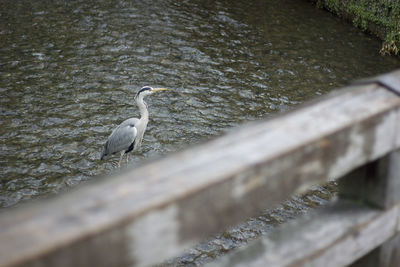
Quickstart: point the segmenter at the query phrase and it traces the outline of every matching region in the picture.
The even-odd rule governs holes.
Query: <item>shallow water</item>
[[[306,2],[293,0],[236,1],[55,1],[0,0],[0,112],[1,116],[0,127],[0,207],[14,206],[21,201],[58,192],[101,174],[112,173],[117,158],[106,161],[98,161],[103,144],[113,128],[126,118],[138,115],[133,99],[135,92],[144,85],[168,87],[171,91],[149,97],[150,120],[141,151],[131,158],[130,165],[138,165],[142,161],[155,156],[164,155],[218,135],[249,120],[256,120],[287,109],[355,79],[389,71],[400,65],[396,58],[382,57],[378,54],[380,42],[366,35]]]
[[[118,157],[105,161],[99,161],[101,149],[112,129],[126,118],[139,115],[132,99],[137,90],[144,85],[167,87],[170,91],[147,98],[150,120],[141,150],[131,158],[130,167],[138,166],[141,162],[176,151],[219,135],[243,123],[266,117],[328,92],[355,79],[390,71],[400,66],[399,59],[379,56],[380,42],[323,11],[317,9],[308,2],[295,0],[231,1],[126,1],[54,1],[0,0],[0,165],[0,208],[10,207],[33,198],[51,195],[114,171]],[[320,187],[316,187],[302,197],[296,196],[272,210],[267,211],[192,248],[179,258],[168,260],[162,266],[194,266],[203,264],[267,232],[273,227],[326,202],[335,195],[335,183]]]

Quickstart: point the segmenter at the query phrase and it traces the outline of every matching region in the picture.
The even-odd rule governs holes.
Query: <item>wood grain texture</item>
[[[212,141],[148,164],[131,171],[121,173],[111,179],[103,179],[54,198],[0,213],[0,266],[54,266],[54,262],[77,266],[85,266],[94,259],[97,266],[126,266],[130,265],[145,266],[174,255],[177,251],[214,233],[238,222],[286,198],[295,192],[303,191],[311,184],[337,178],[362,165],[378,158],[397,148],[399,143],[396,133],[400,116],[400,98],[376,85],[347,88],[298,109],[270,120],[249,124]],[[153,232],[156,227],[157,234],[140,234]],[[146,251],[145,257],[138,251]],[[167,245],[168,249],[159,249]]]
[[[208,267],[259,267],[263,266],[286,267],[302,266],[313,267],[339,267],[348,265],[369,252],[389,239],[395,237],[398,232],[398,225],[400,206],[398,205],[384,211],[371,208],[352,202],[340,201],[331,206],[315,211],[303,218],[282,226],[266,237],[257,240],[233,253],[207,266]],[[393,261],[397,255],[392,252]]]
[[[370,205],[383,209],[389,209],[393,206],[400,205],[400,150],[396,150],[381,158],[365,165],[357,169],[345,177],[341,178],[339,182],[340,188],[339,194],[343,198],[351,199],[367,203]],[[382,267],[398,266],[400,263],[400,233],[389,241],[385,243],[351,265],[353,267],[369,266]]]
[[[351,265],[351,267],[398,267],[400,260],[400,235],[398,232],[397,236],[390,239],[381,246],[375,249],[369,253],[364,257],[360,259]]]

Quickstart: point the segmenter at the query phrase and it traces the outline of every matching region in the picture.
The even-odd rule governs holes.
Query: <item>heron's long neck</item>
[[[141,117],[140,116],[140,120],[145,122],[147,123],[149,118],[149,114],[145,103],[142,96],[141,98],[140,96],[136,99],[136,103],[139,109]]]

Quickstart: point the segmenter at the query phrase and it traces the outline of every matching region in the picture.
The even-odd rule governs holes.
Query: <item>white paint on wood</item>
[[[143,216],[136,220],[127,227],[127,231],[129,239],[130,250],[132,262],[134,262],[136,266],[149,266],[160,262],[160,260],[165,259],[170,256],[177,254],[190,244],[181,245],[179,239],[179,230],[178,209],[176,205],[171,205],[165,208],[155,210]]]

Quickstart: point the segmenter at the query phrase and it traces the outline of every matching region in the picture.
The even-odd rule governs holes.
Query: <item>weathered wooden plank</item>
[[[95,260],[97,266],[149,265],[172,255],[183,248],[229,225],[234,224],[285,198],[296,191],[303,190],[307,185],[321,181],[326,177],[336,178],[365,163],[382,156],[397,147],[396,134],[400,105],[400,98],[375,84],[344,89],[334,96],[326,97],[315,103],[271,120],[250,124],[213,141],[150,163],[142,167],[73,191],[51,200],[0,213],[0,240],[8,240],[0,243],[0,266],[38,264],[42,266],[66,265],[83,266]],[[111,253],[119,257],[110,257]]]
[[[398,230],[400,206],[396,205],[385,211],[375,209],[352,202],[340,201],[329,207],[317,210],[303,218],[282,226],[269,235],[253,242],[246,247],[240,249],[236,252],[226,256],[206,267],[234,267],[244,266],[249,267],[267,266],[282,267],[294,266],[321,267],[334,267],[347,266],[397,234]]]
[[[339,180],[340,189],[339,193],[340,197],[364,202],[379,208],[385,209],[400,204],[400,150],[396,150],[381,158],[365,165],[357,169]],[[383,245],[359,260],[354,264],[350,266],[354,267],[359,266],[383,267],[396,266],[400,264],[400,234],[398,237]]]
[[[375,161],[358,168],[339,180],[339,193],[340,197],[363,201],[379,208],[388,208],[396,204],[400,203],[400,150],[397,150]]]
[[[353,264],[352,263],[351,267],[398,267],[400,262],[400,253],[399,255],[400,247],[400,234],[397,235],[386,242],[381,246],[375,249],[363,257]]]

